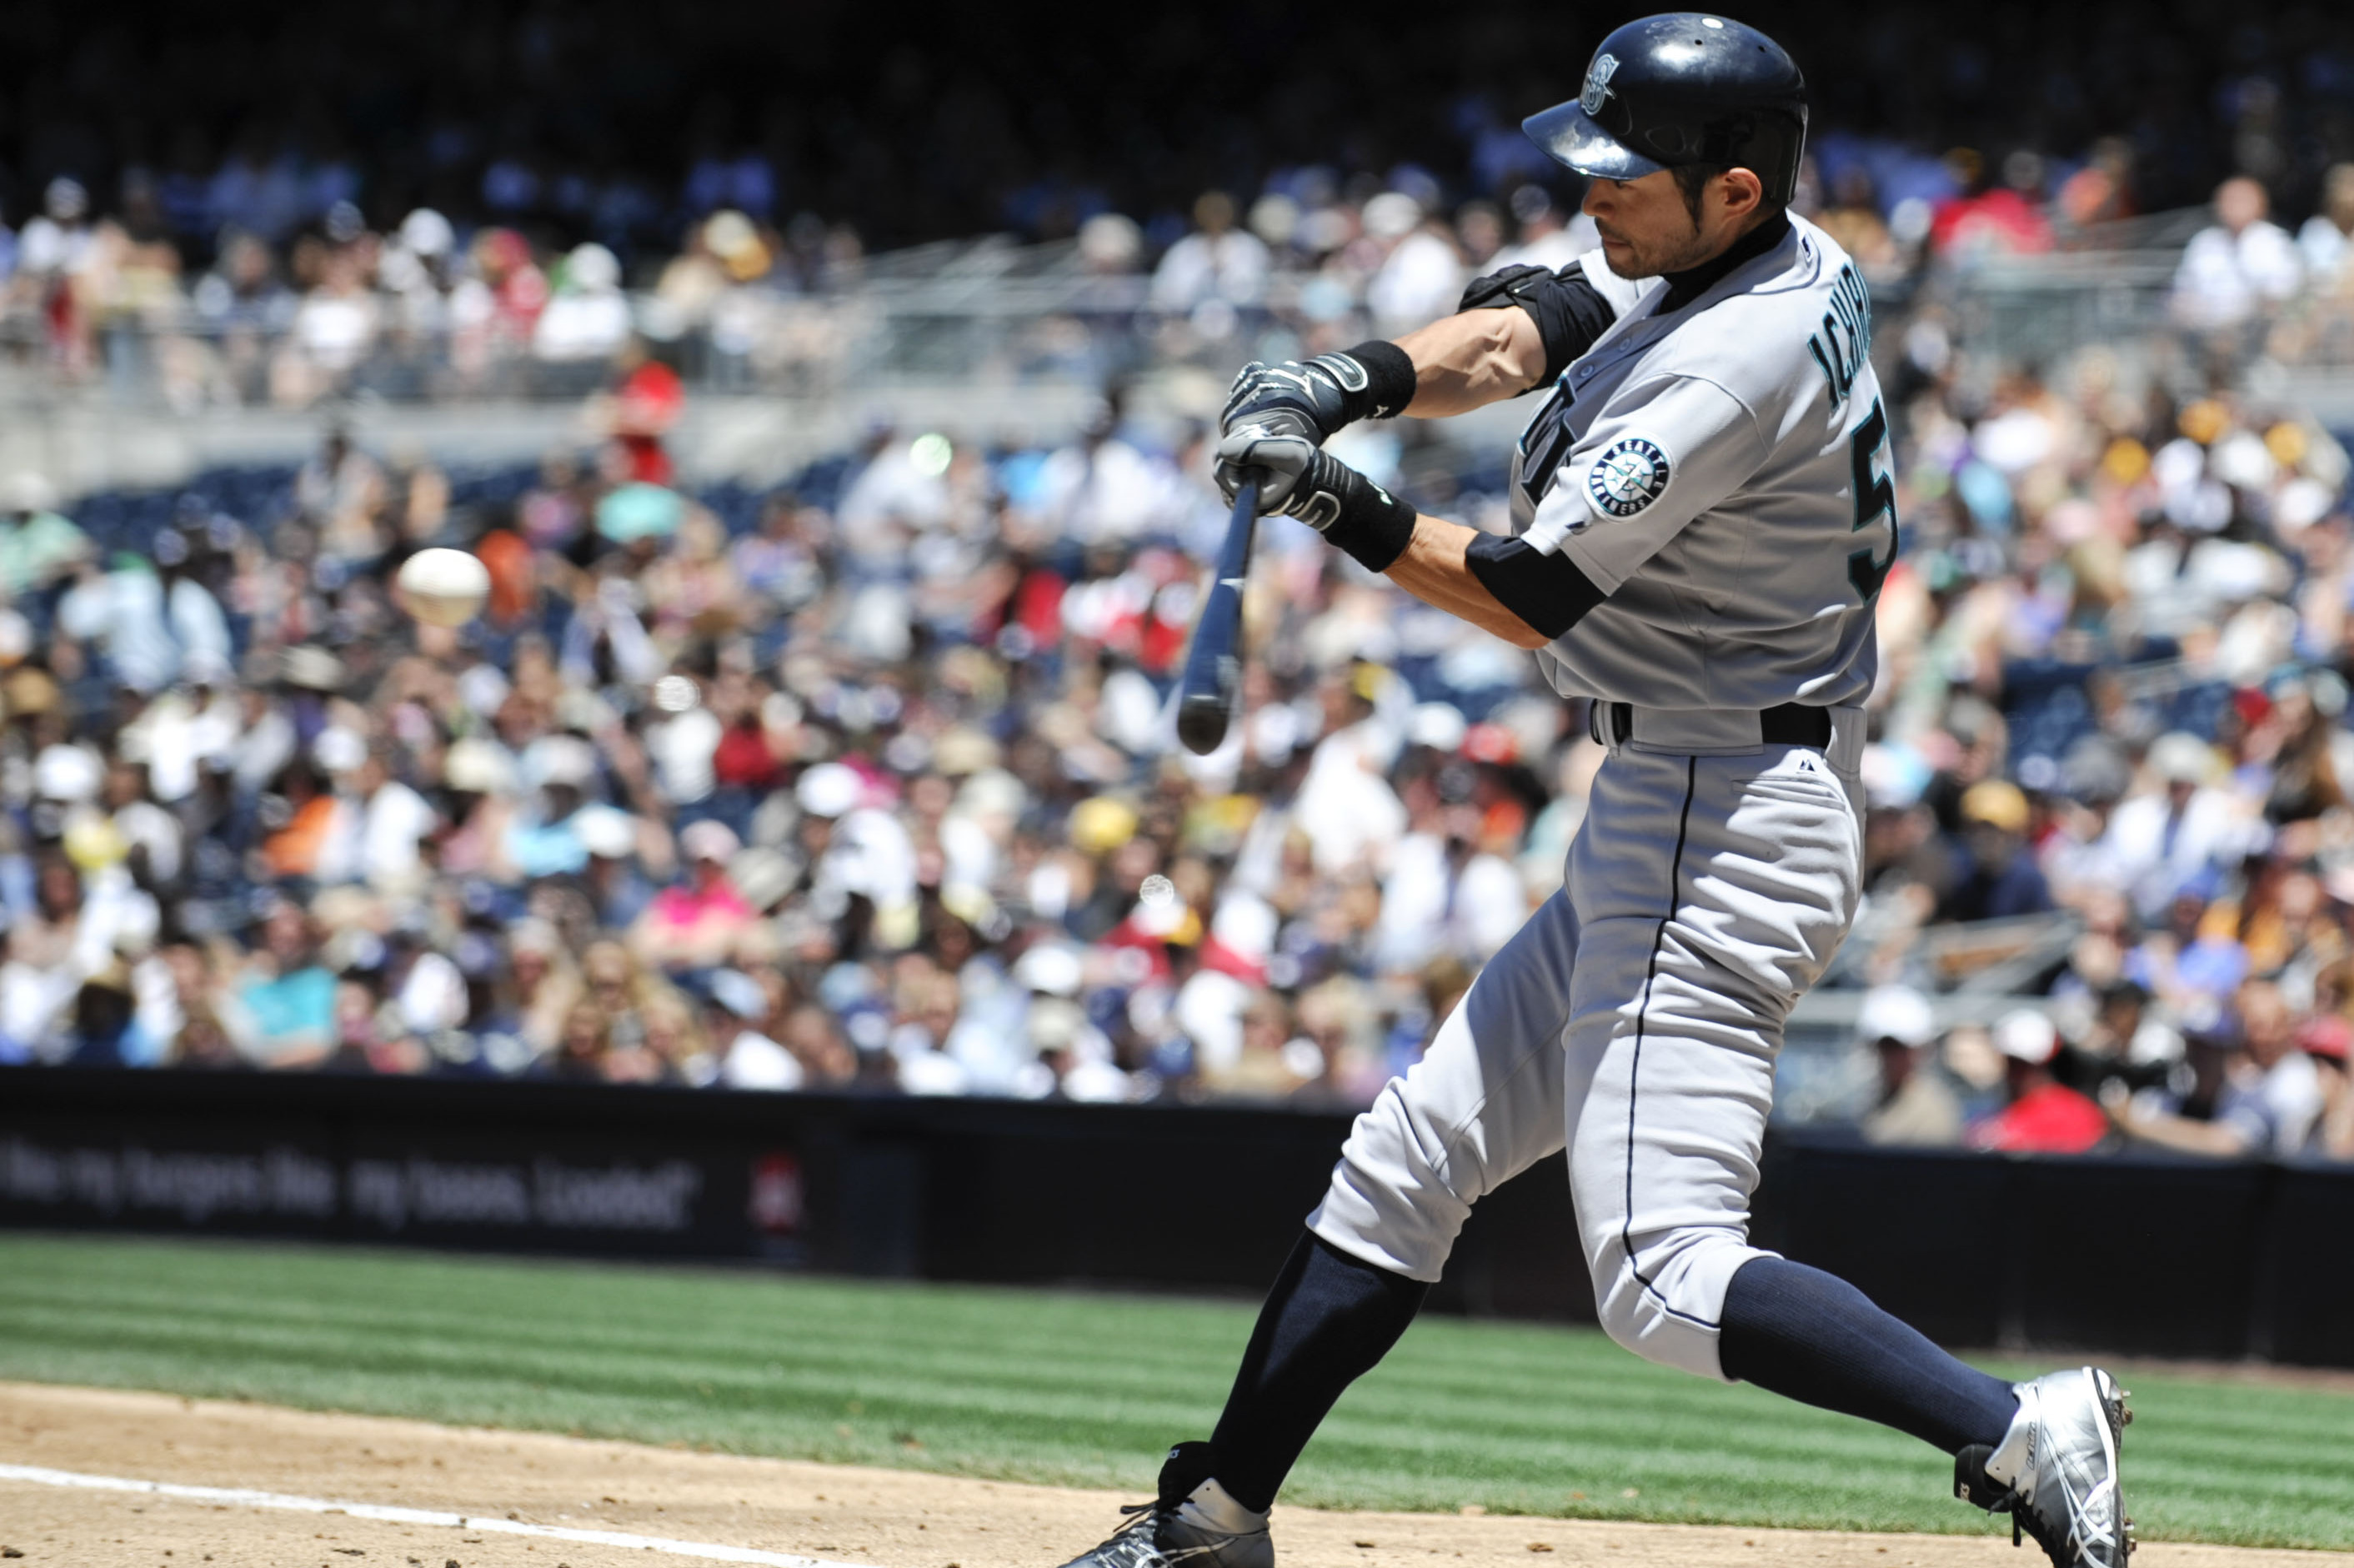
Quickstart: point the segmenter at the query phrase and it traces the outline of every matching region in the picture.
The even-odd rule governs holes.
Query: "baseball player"
[[[1417,597],[1532,652],[1558,693],[1588,700],[1592,735],[1608,750],[1558,892],[1490,962],[1416,1065],[1355,1121],[1324,1198],[1272,1288],[1214,1433],[1170,1451],[1155,1500],[1071,1568],[1272,1567],[1268,1511],[1286,1475],[1331,1406],[1404,1332],[1479,1198],[1538,1160],[1566,1152],[1578,1225],[1604,1330],[1644,1358],[1890,1425],[1956,1455],[1957,1493],[2033,1536],[2060,1568],[2123,1568],[2131,1545],[2116,1478],[2126,1395],[2105,1372],[2084,1366],[2013,1386],[1958,1361],[1835,1277],[1749,1245],[1746,1226],[1786,1016],[1841,942],[1860,896],[1861,706],[1875,677],[1874,599],[1899,548],[1882,398],[1870,362],[1871,302],[1855,266],[1823,231],[1790,212],[1808,115],[1801,73],[1774,41],[1728,18],[1676,13],[1623,26],[1593,56],[1580,97],[1524,122],[1547,153],[1585,176],[1602,248],[1556,272],[1516,267],[1472,283],[1459,313],[1402,338],[1240,374],[1226,408],[1217,471],[1230,495],[1251,471],[1262,500]],[[1509,537],[1419,514],[1320,449],[1356,418],[1437,417],[1548,388],[1517,450]]]

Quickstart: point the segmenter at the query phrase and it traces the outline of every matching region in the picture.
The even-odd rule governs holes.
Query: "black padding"
[[[1512,284],[1553,277],[1550,270],[1536,265],[1516,264],[1474,279],[1467,286],[1458,306],[1458,313],[1482,308],[1500,307],[1518,302],[1511,291]]]
[[[1411,357],[1395,344],[1385,340],[1370,340],[1346,351],[1365,371],[1367,384],[1363,391],[1348,395],[1350,418],[1392,418],[1403,413],[1415,397],[1417,376]]]
[[[1520,538],[1480,534],[1467,547],[1467,563],[1474,576],[1497,601],[1548,641],[1561,636],[1608,596],[1566,556],[1541,552]]]
[[[1582,264],[1575,261],[1556,273],[1537,266],[1511,266],[1473,281],[1465,291],[1458,311],[1519,306],[1537,323],[1546,354],[1546,366],[1541,380],[1531,387],[1553,384],[1617,319],[1611,304],[1584,274]]]
[[[1319,450],[1286,505],[1286,511],[1318,529],[1329,543],[1376,574],[1385,572],[1409,549],[1417,524],[1417,509],[1394,496],[1355,470]]]

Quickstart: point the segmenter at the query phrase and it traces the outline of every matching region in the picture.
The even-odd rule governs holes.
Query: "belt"
[[[1829,708],[1792,703],[1755,712],[1757,745],[1789,745],[1824,748],[1830,747],[1834,726]],[[1633,736],[1635,729],[1635,705],[1622,702],[1596,702],[1590,710],[1589,727],[1594,739],[1604,745],[1623,745]]]

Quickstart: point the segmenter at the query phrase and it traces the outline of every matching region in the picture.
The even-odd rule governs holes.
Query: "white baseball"
[[[411,556],[402,565],[397,578],[408,611],[420,621],[446,627],[461,626],[472,620],[482,609],[490,589],[490,576],[482,561],[469,552],[450,548],[428,548]]]

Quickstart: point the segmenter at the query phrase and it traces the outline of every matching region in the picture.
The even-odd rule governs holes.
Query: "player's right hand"
[[[1339,515],[1353,487],[1370,486],[1370,481],[1320,449],[1307,438],[1287,428],[1257,427],[1240,429],[1228,434],[1216,448],[1217,469],[1222,483],[1229,471],[1236,476],[1234,489],[1228,490],[1229,501],[1245,476],[1259,482],[1258,509],[1259,514],[1289,514],[1322,533]]]
[[[1221,416],[1221,429],[1226,435],[1251,429],[1300,438],[1315,447],[1366,411],[1365,401],[1371,380],[1366,367],[1352,354],[1334,352],[1305,361],[1291,361],[1271,366],[1254,361],[1238,372]],[[1220,461],[1215,471],[1216,482],[1230,503],[1242,482],[1231,465]],[[1394,410],[1373,409],[1376,416]]]
[[[1246,480],[1258,483],[1257,513],[1263,516],[1280,512],[1320,450],[1314,438],[1299,429],[1297,418],[1280,415],[1263,423],[1233,429],[1222,439],[1214,451],[1214,473],[1222,493],[1231,505]]]

